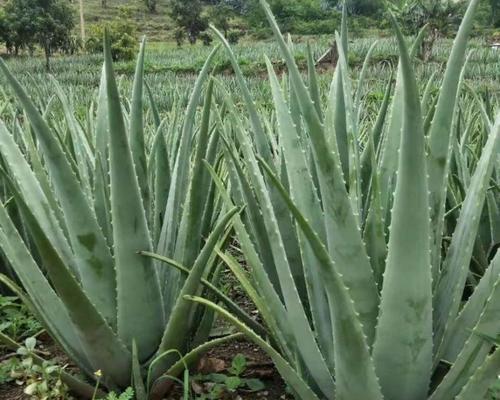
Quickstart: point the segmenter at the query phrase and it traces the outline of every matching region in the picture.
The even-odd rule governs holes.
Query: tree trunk
[[[80,24],[81,38],[83,46],[85,47],[85,24],[84,15],[83,0],[79,0],[80,12]]]
[[[101,0],[101,4],[103,8],[107,8],[107,0]]]
[[[50,72],[50,47],[47,45],[44,46],[45,60],[46,64],[45,64],[47,73],[48,72]]]

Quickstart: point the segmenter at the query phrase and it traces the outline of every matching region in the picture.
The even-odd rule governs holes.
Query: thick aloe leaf
[[[401,132],[403,117],[403,89],[401,65],[399,65],[397,75],[390,116],[389,124],[385,135],[383,144],[381,148],[379,172],[381,189],[381,201],[385,217],[389,213],[395,182],[395,175],[398,165],[398,153],[401,140]]]
[[[151,107],[153,118],[153,120],[155,124],[155,128],[158,129],[161,123],[161,119],[159,111],[151,90],[147,82],[144,82],[146,90],[149,100]]]
[[[315,64],[310,43],[307,43],[307,52],[308,74],[308,80],[310,95],[314,103],[319,117],[322,118],[321,103],[321,98],[318,81],[318,78],[315,67]]]
[[[365,335],[349,292],[328,253],[324,245],[300,211],[294,204],[284,188],[268,166],[263,163],[265,169],[298,223],[319,262],[317,265],[321,268],[319,272],[324,282],[331,310],[331,316],[333,327],[335,358],[335,394],[339,399],[363,398],[376,400],[383,398]],[[355,358],[356,362],[351,362]]]
[[[201,183],[207,190],[202,220],[202,228],[201,233],[202,237],[208,237],[209,234],[214,225],[215,219],[220,210],[220,204],[221,200],[217,193],[216,186],[213,181],[207,168],[203,164],[203,169]],[[223,156],[220,150],[220,129],[214,124],[211,135],[204,157],[204,161],[209,164],[215,166],[218,170],[223,168]]]
[[[443,264],[440,279],[437,285],[434,300],[434,339],[437,346],[436,356],[440,357],[439,352],[442,340],[447,340],[453,333],[450,329],[451,324],[458,314],[464,288],[469,270],[469,266],[484,204],[487,190],[494,163],[500,148],[500,115],[490,134],[469,186],[452,239],[451,244]]]
[[[135,400],[148,400],[142,376],[141,366],[138,357],[137,345],[134,339],[132,346],[132,381],[134,390]]]
[[[39,267],[33,259],[29,251],[7,213],[3,205],[0,205],[0,247],[14,269],[17,276],[25,289],[34,308],[42,323],[71,358],[76,361],[85,373],[90,374],[94,371],[75,330],[64,304],[57,295]]]
[[[109,195],[109,164],[108,160],[109,156],[109,131],[108,112],[105,65],[103,64],[98,94],[97,107],[94,130],[95,134],[95,154],[94,177],[94,187],[93,202],[97,220],[107,240],[108,245],[112,248],[112,234]]]
[[[429,105],[432,104],[432,94],[434,87],[435,83],[435,79],[438,71],[433,71],[433,72],[429,78],[423,92],[421,101],[422,115],[427,116],[430,110]]]
[[[247,85],[246,84],[238,62],[229,44],[222,33],[213,26],[210,27],[212,29],[226,49],[230,61],[234,71],[235,71],[237,81],[243,96],[246,107],[249,112],[252,125],[253,131],[259,154],[267,160],[271,162],[272,158],[267,139],[267,136],[262,125],[257,109]]]
[[[95,128],[95,143],[96,153],[101,154],[99,155],[107,160],[107,153],[109,141],[109,131],[108,112],[106,74],[105,66],[103,62],[98,94]]]
[[[499,188],[490,191],[488,191],[486,201],[487,199],[487,206],[488,210],[489,222],[491,234],[491,242],[493,246],[500,246],[500,203],[498,195]],[[496,196],[495,194],[494,190],[497,190]],[[498,161],[497,164],[500,164]]]
[[[288,96],[287,100],[288,100],[291,115],[294,121],[297,130],[301,136],[301,138],[304,138],[305,133],[303,129],[302,119],[300,113],[300,108],[297,97],[296,92],[293,87],[293,83],[289,75],[287,74],[288,81],[287,90],[286,92]],[[289,35],[287,39],[288,39],[287,44],[289,48],[292,53],[294,52],[294,45],[292,41],[291,35]]]
[[[36,142],[36,135],[33,134],[33,130],[30,124],[30,120],[24,110],[21,115],[12,114],[13,119],[10,129],[15,140],[25,157],[30,163],[35,174],[42,184],[43,183],[42,187],[47,197],[51,196],[54,197],[54,192],[49,183],[49,180],[46,169],[43,165],[43,154],[41,151],[40,147]],[[59,138],[59,134],[54,129],[54,135]],[[25,132],[31,132],[28,136]],[[47,184],[46,188],[44,180],[45,180]],[[10,120],[8,117],[6,121]]]
[[[473,26],[474,16],[479,0],[471,0],[454,43],[447,66],[429,135],[429,146],[427,159],[429,179],[429,197],[431,212],[431,261],[434,269],[437,269],[440,261],[442,232],[444,221],[445,204],[447,187],[446,183],[449,167],[452,125],[461,79],[461,72],[465,59],[467,40]],[[436,271],[433,277],[437,277]]]
[[[299,208],[310,222],[313,228],[324,243],[326,236],[323,214],[319,200],[316,196],[316,190],[313,186],[313,180],[308,170],[307,161],[303,153],[299,135],[295,129],[276,76],[270,61],[266,58],[267,65],[278,121],[278,132],[283,150],[291,196],[296,202]],[[329,324],[330,312],[323,284],[318,271],[317,261],[314,257],[309,246],[299,230],[299,241],[304,268],[303,272],[307,285],[307,292],[315,329],[322,350],[330,364],[333,368],[333,350],[332,346],[333,340],[330,322]]]
[[[476,287],[473,293],[461,311],[459,315],[451,325],[449,329],[452,333],[443,344],[444,348],[440,357],[448,362],[453,363],[463,348],[466,341],[470,336],[472,330],[479,320],[484,307],[493,290],[494,286],[500,275],[500,252],[497,252],[489,267]]]
[[[80,272],[74,260],[70,245],[65,237],[55,213],[50,208],[51,205],[44,195],[43,191],[17,145],[12,136],[7,130],[4,124],[0,120],[0,134],[3,138],[0,142],[0,151],[3,157],[3,160],[10,174],[11,179],[15,182],[17,190],[21,193],[47,235],[53,244],[58,249],[66,264],[72,268],[74,274],[80,277]]]
[[[112,267],[112,258],[101,230],[97,222],[95,214],[83,192],[80,183],[73,173],[72,168],[56,138],[27,95],[1,60],[0,66],[25,109],[44,153],[44,159],[56,194],[65,216],[71,245],[74,253],[75,262],[79,271],[83,286],[92,300],[102,311],[106,319],[113,327],[116,323],[114,307],[116,303],[115,296],[115,273]],[[67,259],[62,252],[65,263]]]
[[[68,312],[88,358],[94,370],[102,369],[105,382],[111,387],[124,387],[128,384],[130,377],[131,355],[119,338],[87,296],[85,292],[74,277],[40,227],[36,219],[18,193],[14,192],[18,206],[29,229],[48,274],[51,283]]]
[[[77,165],[78,166],[77,175],[81,184],[81,189],[85,191],[86,196],[90,199],[91,195],[91,185],[90,168],[94,163],[94,152],[88,139],[81,126],[74,116],[73,109],[70,100],[59,83],[55,78],[51,77],[50,78],[51,83],[61,103],[68,127],[69,134],[71,135],[72,140],[74,157]]]
[[[193,264],[200,249],[202,237],[202,231],[203,225],[199,222],[202,220],[207,194],[205,190],[199,190],[208,186],[203,185],[204,176],[206,171],[202,161],[205,156],[209,141],[211,108],[212,107],[213,81],[210,79],[206,92],[204,102],[203,112],[200,129],[197,139],[197,143],[193,163],[189,191],[187,197],[187,202],[184,208],[184,213],[181,223],[175,258],[179,260],[185,265],[189,266]]]
[[[154,197],[153,211],[151,217],[152,233],[153,243],[156,244],[158,243],[162,222],[162,217],[166,207],[168,199],[169,190],[171,183],[171,174],[168,151],[165,140],[163,128],[163,123],[160,123],[155,136],[151,150],[152,165],[149,168],[150,174],[152,173]]]
[[[481,399],[485,398],[487,391],[498,379],[498,371],[500,371],[500,348],[497,348],[492,355],[488,357],[486,361],[477,370],[463,389],[456,398],[456,400],[469,400],[475,398]]]
[[[395,184],[395,177],[398,166],[399,158],[398,154],[401,141],[401,132],[403,120],[403,87],[401,66],[399,63],[398,68],[390,116],[390,120],[381,150],[379,171],[380,179],[381,201],[386,222],[390,223],[390,212]],[[411,52],[412,59],[425,36],[427,26],[423,26],[413,44]]]
[[[179,147],[175,146],[172,149],[176,155],[172,169],[171,182],[165,213],[164,211],[164,222],[161,231],[157,252],[164,255],[172,255],[174,252],[180,221],[182,217],[182,205],[186,200],[186,196],[189,186],[190,148],[193,139],[195,118],[197,107],[199,103],[204,83],[208,76],[212,62],[218,50],[217,46],[210,54],[205,63],[197,79],[189,100],[181,133]],[[167,308],[173,303],[173,299],[168,298],[169,289],[168,282],[164,290],[165,302]],[[169,278],[167,274],[163,279]]]
[[[46,170],[43,165],[41,155],[32,135],[25,135],[24,132],[31,129],[26,118],[26,128],[24,129],[20,127],[16,123],[16,129],[13,133],[14,139],[17,143],[19,139],[24,145],[25,158],[29,163],[40,186],[46,198],[49,205],[48,209],[52,210],[63,232],[65,237],[68,237],[68,232],[63,213],[49,180]]]
[[[267,3],[262,0],[262,4],[286,62],[293,81],[304,119],[307,123],[316,161],[325,216],[325,223],[327,230],[328,249],[341,274],[346,285],[349,289],[357,311],[360,315],[361,320],[370,344],[373,342],[375,321],[378,313],[378,296],[375,282],[364,244],[361,238],[358,222],[351,205],[342,176],[338,155],[331,151],[331,146],[325,134],[325,129],[318,116],[294,59],[290,53]]]
[[[399,164],[388,248],[388,254],[383,284],[380,311],[373,353],[377,373],[383,389],[384,398],[388,400],[421,400],[425,397],[429,387],[432,367],[432,282],[429,252],[429,219],[427,181],[425,158],[425,142],[418,90],[407,47],[398,25],[392,17],[394,27],[397,34],[401,57],[401,66],[404,89],[404,109]]]
[[[371,199],[363,235],[366,245],[367,252],[370,258],[370,262],[372,266],[374,277],[376,281],[378,289],[382,289],[383,276],[385,269],[385,264],[387,256],[387,246],[385,234],[384,219],[382,212],[379,179],[376,169],[375,155],[372,152],[372,166],[371,189]]]
[[[109,38],[105,37],[105,61],[110,134],[110,158],[111,210],[113,230],[114,255],[116,267],[118,335],[128,347],[132,347],[132,340],[136,340],[141,361],[148,357],[156,350],[160,340],[160,333],[163,328],[162,298],[160,293],[157,274],[150,260],[137,254],[138,250],[151,251],[152,247],[144,209],[129,143],[122,114],[120,99],[113,70]]]
[[[363,217],[366,217],[367,213],[370,189],[372,183],[371,181],[372,174],[378,173],[376,166],[372,164],[374,156],[376,159],[377,150],[379,147],[382,136],[390,101],[392,90],[392,73],[385,92],[384,98],[382,103],[375,123],[371,131],[365,148],[363,151],[360,162],[360,182],[361,188]]]
[[[465,386],[469,380],[484,363],[493,346],[492,342],[485,340],[484,336],[496,338],[500,333],[500,276],[497,279],[490,296],[482,311],[479,321],[472,331],[471,335],[449,371],[430,398],[430,400],[446,400],[455,398]]]
[[[379,41],[375,41],[370,47],[365,57],[361,71],[359,77],[355,94],[354,99],[354,111],[359,124],[361,116],[361,101],[363,93],[363,88],[368,72],[372,55]],[[347,55],[347,43],[344,43],[343,47],[346,57]]]
[[[103,158],[98,154],[95,161],[94,182],[94,192],[93,196],[94,200],[94,206],[98,222],[106,239],[108,245],[111,249],[113,246],[113,240],[110,209],[111,209],[110,199],[109,176],[106,172],[109,168],[107,159],[103,160]],[[103,165],[104,162],[107,165]]]
[[[348,181],[349,195],[353,211],[356,217],[361,213],[361,184],[359,175],[360,163],[360,152],[358,138],[358,123],[351,93],[353,93],[352,87],[349,75],[349,71],[346,54],[341,43],[341,39],[337,33],[336,38],[339,57],[337,68],[341,77],[339,82],[342,86],[341,94],[345,97],[341,102],[344,108],[336,111],[340,111],[340,115],[335,115],[334,118],[338,118],[345,119],[345,134],[347,139],[348,149],[348,159],[349,164],[348,171],[349,175],[343,177]]]
[[[144,58],[146,41],[144,37],[141,44],[136,66],[133,84],[132,100],[130,112],[129,131],[130,145],[141,194],[146,210],[149,208],[149,192],[148,188],[146,154],[144,139],[143,93],[144,81]]]
[[[349,181],[349,151],[348,132],[346,113],[346,106],[345,102],[346,98],[346,93],[344,93],[344,87],[342,83],[343,78],[341,65],[337,65],[334,76],[330,93],[330,102],[332,108],[336,147],[338,152],[343,173],[344,180]]]

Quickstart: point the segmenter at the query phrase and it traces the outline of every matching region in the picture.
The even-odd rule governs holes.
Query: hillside
[[[111,19],[117,17],[121,14],[120,9],[126,8],[137,25],[140,33],[147,35],[150,40],[163,40],[168,38],[168,31],[172,29],[172,24],[167,12],[168,11],[167,0],[158,0],[157,13],[150,13],[147,9],[143,0],[107,0],[107,7],[103,8],[101,4],[101,0],[84,0],[84,12],[86,24],[91,24]],[[72,0],[75,6],[76,11],[79,12],[79,4],[78,0]]]

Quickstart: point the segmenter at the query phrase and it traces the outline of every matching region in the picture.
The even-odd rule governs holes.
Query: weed
[[[69,394],[69,388],[61,381],[61,373],[64,368],[59,367],[51,361],[45,361],[40,364],[35,361],[36,345],[36,339],[32,337],[25,339],[24,344],[17,350],[16,355],[8,359],[0,364],[0,383],[14,382],[18,385],[24,387],[24,393],[34,400],[70,400],[73,398]]]
[[[41,324],[33,317],[25,305],[19,302],[16,297],[6,297],[0,296],[0,331],[16,341],[20,341],[28,337],[35,336],[42,328]]]
[[[244,378],[243,375],[247,369],[247,361],[244,355],[238,354],[233,358],[231,365],[227,370],[228,374],[217,373],[205,374],[201,374],[194,376],[194,386],[198,388],[198,394],[195,400],[209,400],[220,399],[226,393],[233,393],[239,390],[243,390],[247,392],[257,392],[266,388],[261,380],[252,378]],[[205,393],[202,393],[202,388],[206,388],[209,390]]]

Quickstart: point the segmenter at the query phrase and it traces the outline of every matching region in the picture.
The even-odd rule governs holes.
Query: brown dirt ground
[[[244,390],[240,390],[234,393],[226,393],[220,400],[288,400],[293,398],[286,393],[286,386],[274,367],[272,362],[260,348],[244,339],[224,344],[209,351],[200,361],[194,373],[226,373],[234,357],[238,354],[244,355],[247,361],[247,367],[243,375],[244,378],[258,378],[266,385],[263,391],[251,393]],[[66,365],[69,372],[77,373],[78,369],[74,366],[57,345],[45,334],[38,338],[41,342],[39,349],[50,356],[46,358],[54,359],[59,365]],[[0,386],[0,400],[30,400],[29,396],[25,395],[21,386],[12,383]],[[167,398],[167,400],[182,400],[182,393],[179,387],[175,387],[171,394]]]

